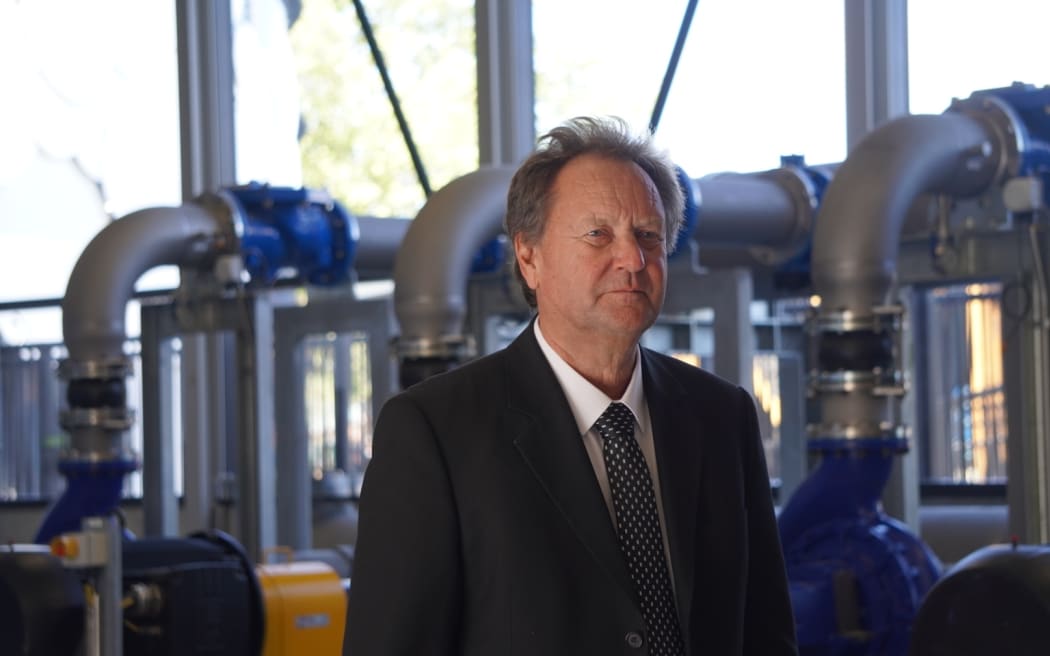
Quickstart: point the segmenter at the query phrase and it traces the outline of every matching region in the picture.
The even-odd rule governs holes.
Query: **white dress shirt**
[[[615,511],[602,450],[602,438],[593,425],[612,402],[619,401],[630,409],[635,419],[635,437],[647,464],[654,487],[665,555],[670,573],[671,565],[667,533],[650,417],[644,393],[640,357],[640,350],[636,349],[635,363],[632,376],[621,399],[611,399],[574,369],[554,350],[544,337],[537,317],[535,324],[535,335],[542,351],[550,364],[567,399],[591,463],[614,527],[616,526]]]

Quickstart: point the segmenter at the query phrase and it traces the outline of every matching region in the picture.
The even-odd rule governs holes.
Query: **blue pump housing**
[[[1044,202],[1050,205],[1050,113],[1046,112],[1050,104],[1050,86],[1038,87],[1016,81],[1012,86],[978,91],[972,93],[971,98],[993,97],[1003,102],[1014,112],[1021,124],[1018,137],[1020,161],[1017,174],[1022,176],[1033,175],[1041,177],[1044,183]]]
[[[225,188],[240,214],[241,223],[238,227],[244,264],[253,281],[268,285],[290,270],[313,285],[335,285],[350,280],[352,263],[359,238],[359,229],[356,219],[326,193],[302,188],[275,187],[258,183]]]
[[[130,459],[118,458],[106,461],[65,460],[59,464],[59,470],[66,479],[66,489],[55,504],[49,510],[34,539],[37,544],[48,544],[53,538],[65,533],[80,530],[83,518],[109,515],[119,505],[125,475],[134,471],[138,463]]]
[[[795,615],[800,653],[804,656],[904,656],[907,652],[911,624],[924,597],[943,572],[937,557],[906,526],[882,512],[879,500],[897,455],[907,449],[905,439],[868,438],[847,440],[829,439],[810,440],[809,450],[823,457],[819,466],[794,493],[778,519]]]

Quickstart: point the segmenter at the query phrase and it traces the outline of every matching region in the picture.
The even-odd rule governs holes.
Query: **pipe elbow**
[[[989,125],[977,117],[962,113],[949,113],[941,115],[910,115],[890,121],[867,135],[838,169],[828,188],[819,211],[813,241],[812,271],[815,290],[830,307],[867,311],[873,305],[881,304],[894,279],[901,228],[915,200],[923,193],[979,194],[997,179],[1004,150]]]
[[[196,203],[191,203],[178,207],[159,207],[137,211],[109,224],[95,236],[82,253],[72,271],[62,303],[64,340],[72,360],[103,360],[121,357],[125,331],[125,307],[133,292],[135,283],[143,273],[157,266],[171,264],[184,265],[199,260],[210,248],[218,236],[225,234],[227,228],[221,215]]]
[[[462,176],[436,192],[429,198],[407,231],[394,263],[395,311],[400,327],[399,347],[410,344],[415,351],[423,344],[436,345],[460,336],[466,311],[466,288],[473,256],[484,244],[501,233],[506,207],[506,196],[515,170],[510,167],[487,167]]]

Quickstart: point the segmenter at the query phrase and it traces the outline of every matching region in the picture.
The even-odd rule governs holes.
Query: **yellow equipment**
[[[332,568],[322,562],[292,562],[288,563],[257,565],[255,571],[261,587],[265,609],[265,630],[262,656],[337,656],[342,653],[347,607],[347,596],[339,576]]]

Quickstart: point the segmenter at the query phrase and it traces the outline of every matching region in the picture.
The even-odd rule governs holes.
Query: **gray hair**
[[[618,118],[575,117],[539,138],[537,148],[523,163],[513,176],[509,189],[504,229],[511,241],[520,233],[527,243],[534,243],[542,236],[546,223],[552,191],[557,174],[571,160],[581,155],[592,154],[635,163],[648,175],[658,192],[664,209],[666,250],[669,255],[673,251],[684,220],[684,199],[675,167],[665,153],[657,150],[648,132],[640,135],[632,135],[626,122]],[[536,307],[535,293],[527,285],[515,260],[515,271],[526,300],[531,307]]]

